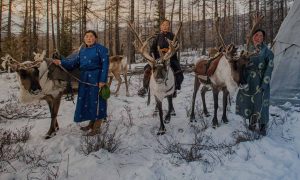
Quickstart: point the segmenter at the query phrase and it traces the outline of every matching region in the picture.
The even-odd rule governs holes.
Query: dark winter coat
[[[160,49],[169,48],[169,44],[167,40],[167,39],[172,40],[173,40],[174,36],[175,35],[171,32],[164,33],[160,32],[155,38],[150,48],[150,54],[153,54],[155,58],[156,59],[160,58],[158,50],[158,45]],[[179,90],[180,88],[181,90],[181,84],[184,78],[183,73],[180,66],[180,63],[177,57],[177,53],[175,53],[170,59],[170,65],[173,71],[174,71],[175,79],[175,88]]]
[[[273,60],[274,56],[271,50],[264,44],[262,44],[258,56],[251,57],[249,63],[245,69],[244,75],[248,85],[245,89],[240,89],[237,96],[236,109],[237,113],[247,119],[251,118],[253,115],[257,115],[260,124],[267,124],[269,120],[269,110],[270,88],[270,81],[273,68]]]
[[[88,120],[92,120],[93,121],[102,119],[107,117],[107,102],[98,95],[99,90],[98,83],[101,82],[106,83],[108,74],[109,64],[109,56],[107,48],[99,44],[96,43],[90,47],[85,47],[81,48],[77,56],[73,57],[67,60],[65,59],[61,60],[61,65],[68,70],[72,70],[79,67],[80,71],[80,80],[87,83],[94,84],[94,86],[85,84],[83,83],[79,83],[77,102],[74,119],[75,122],[80,122]]]

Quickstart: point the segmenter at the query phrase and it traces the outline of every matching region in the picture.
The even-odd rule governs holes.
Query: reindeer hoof
[[[196,122],[198,121],[194,118],[192,119],[190,119],[190,121],[191,123]]]
[[[55,136],[57,134],[54,132],[50,134],[46,134],[44,138],[45,139],[49,139]]]
[[[207,117],[211,116],[210,115],[208,112],[204,112],[204,116]]]
[[[229,122],[227,118],[222,118],[222,120],[224,124],[228,124],[228,122]]]
[[[172,115],[170,116],[176,116],[176,114],[175,110],[172,110],[170,114]]]
[[[55,126],[55,131],[58,131],[59,129],[58,125],[56,128]]]
[[[128,93],[125,94],[127,95],[125,96],[130,97],[130,94]]]
[[[170,119],[171,119],[170,115],[166,115],[164,122],[166,124],[170,123]]]
[[[158,135],[164,135],[166,131],[165,129],[163,130],[159,130],[157,134]]]

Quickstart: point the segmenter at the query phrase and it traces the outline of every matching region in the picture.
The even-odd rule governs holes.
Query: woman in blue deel
[[[107,81],[109,65],[109,58],[108,49],[101,45],[96,42],[97,38],[97,34],[93,30],[88,30],[84,36],[84,40],[85,46],[81,48],[77,56],[68,60],[64,59],[60,60],[54,60],[53,63],[57,65],[60,65],[68,70],[72,70],[79,67],[80,69],[80,80],[78,92],[77,103],[74,118],[74,122],[81,122],[85,121],[90,120],[89,124],[85,127],[81,127],[81,130],[86,131],[92,130],[86,135],[94,135],[98,133],[100,129],[103,118],[104,120],[107,116],[107,104],[106,100],[99,96],[99,88],[104,87]]]

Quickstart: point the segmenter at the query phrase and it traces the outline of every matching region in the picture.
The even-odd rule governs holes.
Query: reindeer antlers
[[[19,69],[17,68],[27,69],[38,66],[43,60],[46,54],[46,53],[45,49],[42,53],[43,54],[35,53],[34,51],[34,61],[21,63],[18,61],[12,58],[11,55],[8,54],[0,59],[4,60],[3,61],[1,65],[5,68],[5,64],[6,64],[13,69]]]
[[[140,48],[138,48],[138,50],[142,55],[145,59],[151,63],[155,63],[155,59],[154,58],[150,56],[150,54],[146,52],[146,49],[145,49],[148,44],[148,41],[152,38],[154,37],[152,36],[148,38],[147,38],[145,42],[142,41],[140,36],[138,34],[133,26],[129,21],[128,24],[131,30],[134,34],[137,39],[138,39],[140,45],[141,43],[142,47]]]
[[[221,18],[217,17],[216,17],[215,21],[215,25],[216,31],[217,34],[223,47],[224,50],[226,47],[224,40],[221,35],[219,28],[218,24],[219,26],[219,19]]]

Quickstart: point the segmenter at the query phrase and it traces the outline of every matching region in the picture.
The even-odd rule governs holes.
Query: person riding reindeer
[[[170,21],[165,19],[161,22],[160,27],[160,32],[155,38],[150,48],[150,54],[157,60],[160,56],[158,49],[159,48],[161,52],[166,53],[169,49],[169,45],[168,40],[173,40],[174,36],[174,35],[170,30]],[[177,57],[177,56],[176,52],[170,59],[170,65],[171,67],[174,72],[175,78],[175,91],[173,96],[176,97],[177,94],[176,91],[181,89],[181,85],[184,78],[182,70],[180,66],[180,63]],[[148,63],[144,68],[143,87],[138,91],[138,95],[142,97],[144,97],[147,92],[148,92],[150,79],[151,75],[151,67]]]

